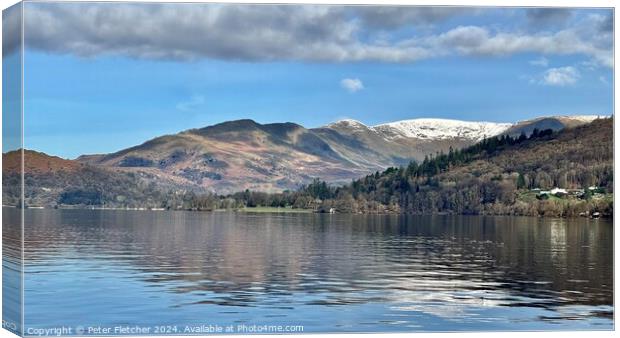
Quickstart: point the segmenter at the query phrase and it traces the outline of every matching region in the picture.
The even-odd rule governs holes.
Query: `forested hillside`
[[[362,213],[419,213],[492,214],[570,217],[597,212],[610,217],[613,207],[613,119],[599,119],[587,125],[558,131],[535,129],[531,135],[522,134],[518,136],[503,135],[486,139],[472,146],[429,156],[419,163],[411,162],[408,166],[390,168],[353,181],[345,186],[330,185],[318,178],[299,189],[277,193],[246,190],[231,194],[221,195],[194,190],[182,184],[156,175],[156,171],[128,172],[66,160],[31,151],[25,151],[25,205],[30,206],[80,206],[183,209],[198,210],[233,209],[261,206],[306,209],[323,212]],[[19,153],[11,152],[3,155],[3,204],[17,205],[19,198]],[[560,188],[559,193],[544,192],[553,188]]]
[[[156,185],[156,177],[145,177],[145,173],[138,174],[121,172],[104,168],[96,167],[30,150],[24,150],[24,202],[26,206],[42,206],[49,207],[66,205],[79,206],[101,206],[126,207],[159,206],[166,197],[163,192],[165,187],[171,186],[170,182],[162,180]],[[21,184],[20,184],[22,152],[18,150],[3,154],[3,197],[3,205],[16,206],[20,205]]]
[[[328,189],[320,206],[324,209],[332,208],[344,212],[380,212],[494,214],[540,215],[553,216],[575,216],[585,211],[611,214],[613,201],[610,195],[613,191],[613,119],[599,119],[587,125],[558,132],[536,131],[529,138],[524,135],[513,138],[506,136],[490,138],[468,148],[430,157],[419,164],[413,163],[406,167],[394,168],[354,181],[350,185],[337,189]],[[562,198],[538,198],[532,189],[547,190],[555,187],[570,189],[585,189],[586,193],[580,199],[569,196]],[[603,194],[591,195],[588,188],[594,186]]]
[[[460,148],[472,145],[483,139],[503,134],[519,136],[522,131],[529,136],[534,128],[557,130],[588,123],[597,116],[552,116],[515,123],[497,123],[425,118],[397,121],[374,126],[368,126],[358,121],[347,119],[316,128],[308,128],[292,122],[263,124],[248,119],[229,121],[206,127],[154,138],[142,144],[113,153],[81,156],[76,160],[81,163],[139,175],[143,173],[184,185],[195,191],[199,190],[210,191],[217,194],[228,194],[246,190],[275,193],[287,190],[296,190],[318,178],[334,185],[341,185],[378,170],[383,171],[386,167],[406,165],[412,160],[420,162],[425,156],[442,150],[447,152],[449,147]]]

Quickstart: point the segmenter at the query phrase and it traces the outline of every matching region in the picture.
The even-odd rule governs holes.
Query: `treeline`
[[[234,209],[260,207],[311,209],[319,211],[321,206],[324,201],[334,197],[333,193],[336,188],[329,186],[326,182],[315,179],[311,184],[307,185],[296,191],[285,191],[281,193],[270,193],[246,190],[245,191],[227,195],[218,195],[210,193],[196,193],[192,191],[169,191],[159,207],[167,209],[198,210],[207,211],[221,209]]]
[[[536,131],[528,138],[522,135],[517,138],[506,136],[490,138],[468,148],[430,157],[419,164],[413,163],[404,168],[390,168],[383,172],[370,175],[347,186],[333,190],[333,195],[322,203],[322,210],[333,208],[347,212],[380,212],[421,213],[490,214],[561,216],[571,217],[587,212],[600,212],[610,216],[613,211],[613,199],[606,195],[593,196],[586,194],[584,199],[567,197],[568,198],[539,200],[529,190],[537,188],[545,190],[555,187],[570,189],[586,189],[591,186],[596,186],[606,193],[613,194],[613,124],[611,119],[597,120],[586,126],[555,133],[550,130]]]
[[[137,207],[196,210],[235,209],[250,207],[282,207],[310,209],[320,212],[365,213],[399,213],[432,214],[436,213],[562,216],[571,217],[586,212],[598,212],[611,216],[613,208],[613,125],[612,119],[599,119],[587,125],[558,132],[547,130],[536,130],[529,136],[512,137],[505,135],[489,138],[465,149],[453,149],[427,156],[421,163],[412,162],[407,166],[387,169],[353,181],[345,186],[332,186],[318,179],[296,190],[273,194],[248,190],[225,196],[179,189],[173,185],[168,186],[147,184],[137,176],[110,176],[96,170],[83,174],[77,179],[72,176],[60,177],[54,176],[26,177],[26,201],[33,204],[54,201],[46,204],[121,207]],[[586,193],[582,199],[574,197],[538,199],[532,189],[547,190],[556,187],[567,189],[586,189],[595,185],[603,194],[594,195]],[[5,177],[4,194],[16,190],[5,184],[16,180],[12,177]],[[40,191],[41,186],[63,186],[62,191]]]
[[[560,132],[549,130],[535,130],[529,137],[523,134],[518,137],[504,135],[486,139],[475,145],[459,150],[450,149],[447,153],[439,153],[427,157],[420,163],[411,162],[407,167],[390,168],[351,182],[343,187],[332,186],[318,179],[294,192],[288,191],[276,194],[247,191],[225,196],[191,194],[183,202],[183,208],[203,210],[264,206],[312,209],[321,212],[333,211],[347,213],[407,213],[428,214],[437,213],[518,215],[571,217],[587,212],[598,212],[608,215],[612,215],[613,201],[609,194],[613,193],[613,144],[611,119],[597,120],[589,125]],[[586,190],[583,198],[574,197],[539,199],[529,190],[537,188],[545,190],[555,187]],[[605,194],[592,196],[588,188],[595,185]],[[178,202],[173,202],[169,207],[178,206]]]
[[[111,172],[94,167],[84,167],[78,171],[64,172],[24,173],[24,203],[25,207],[34,206],[54,207],[59,206],[75,206],[88,207],[92,206],[127,207],[159,207],[168,197],[167,188],[172,187],[170,183],[164,182],[154,183],[153,177],[147,177],[142,173],[131,173]],[[21,206],[21,174],[15,173],[3,172],[3,205]]]
[[[435,155],[427,156],[419,166],[416,162],[411,162],[406,169],[406,176],[415,177],[430,177],[450,169],[452,167],[465,164],[481,157],[481,155],[492,155],[509,147],[520,144],[529,140],[546,140],[554,134],[552,129],[541,130],[535,129],[529,137],[524,132],[518,137],[514,138],[508,135],[497,136],[486,139],[472,146],[459,150],[454,150],[451,146],[447,154],[440,152]],[[388,168],[383,174],[388,175],[402,168]],[[375,177],[380,173],[375,173]]]

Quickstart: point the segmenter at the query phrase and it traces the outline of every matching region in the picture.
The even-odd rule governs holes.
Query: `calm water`
[[[186,325],[303,325],[304,332],[522,330],[613,329],[613,225],[605,220],[557,220],[515,217],[393,216],[125,211],[58,210],[27,210],[25,222],[25,328],[48,328],[62,325],[76,327],[129,325],[152,326],[170,325],[176,327],[176,334],[183,333]],[[5,209],[9,214],[17,210]]]

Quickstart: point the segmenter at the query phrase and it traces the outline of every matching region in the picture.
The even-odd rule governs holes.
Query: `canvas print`
[[[25,1],[3,10],[2,195],[3,328],[21,336],[103,336],[416,332],[614,330],[613,279],[613,86],[614,8],[473,7],[437,6]]]

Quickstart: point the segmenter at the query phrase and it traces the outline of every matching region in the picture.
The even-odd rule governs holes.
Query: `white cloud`
[[[322,62],[363,61],[369,60],[389,62],[415,61],[430,56],[424,48],[415,46],[407,47],[388,44],[365,42],[357,37],[361,29],[358,20],[351,18],[353,8],[340,6],[288,5],[179,4],[97,3],[28,3],[25,17],[26,45],[31,48],[62,54],[68,53],[84,57],[89,57],[104,54],[122,55],[135,58],[183,61],[191,61],[205,58],[250,61],[296,60]]]
[[[364,86],[361,80],[356,78],[344,78],[346,79],[342,79],[340,83],[342,87],[351,93],[354,93],[363,89],[364,89]]]
[[[544,72],[542,80],[542,84],[553,86],[565,86],[574,85],[580,77],[580,72],[575,68],[570,66],[566,66],[568,67],[551,68]]]
[[[176,108],[181,111],[188,112],[194,111],[196,109],[205,104],[205,97],[201,95],[194,95],[196,96],[192,96],[189,100],[180,102],[176,105]]]
[[[505,32],[492,33],[488,28],[476,26],[460,26],[435,37],[431,37],[429,41],[437,49],[449,50],[451,48],[462,54],[484,56],[503,56],[521,53],[539,53],[547,55],[569,55],[579,54],[589,56],[599,63],[609,67],[613,67],[613,54],[611,48],[603,45],[594,38],[586,36],[582,37],[581,29],[567,29],[552,33],[543,33],[531,35],[519,33]]]
[[[543,56],[539,58],[529,61],[530,64],[534,66],[547,67],[549,64],[549,60]]]
[[[599,75],[599,81],[604,84],[607,85],[609,85],[609,81],[608,80],[605,76],[601,75],[600,77]]]
[[[409,62],[452,55],[503,56],[525,53],[537,53],[541,55],[582,55],[601,65],[613,67],[613,30],[610,30],[610,15],[590,15],[555,29],[547,24],[545,30],[529,33],[492,24],[485,26],[460,26],[446,30],[434,23],[473,13],[463,8],[441,8],[398,6],[255,5],[179,3],[106,3],[68,2],[48,3],[30,2],[25,4],[25,33],[27,47],[49,52],[87,57],[105,54],[120,55],[134,58],[185,61],[199,60],[203,58],[250,61],[270,61],[283,60],[325,62],[377,61],[384,62]],[[552,23],[565,16],[567,12],[542,11],[529,16]],[[427,26],[431,28],[409,30],[402,27]]]

